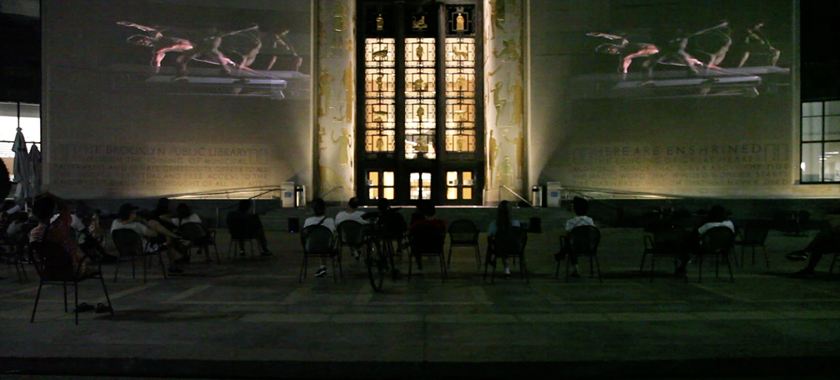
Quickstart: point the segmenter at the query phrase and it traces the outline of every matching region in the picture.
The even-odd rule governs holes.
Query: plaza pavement
[[[640,229],[604,228],[599,255],[604,281],[588,278],[588,263],[582,261],[583,277],[568,284],[555,278],[552,254],[557,251],[557,232],[530,233],[527,250],[530,285],[515,275],[492,284],[483,282],[471,250],[459,248],[453,255],[450,279],[442,285],[436,263],[427,260],[423,277],[386,279],[383,293],[373,293],[362,265],[345,254],[344,275],[336,285],[331,277],[313,278],[314,264],[302,285],[297,278],[301,256],[299,234],[278,231],[268,234],[273,258],[227,260],[228,237],[223,229],[218,236],[222,265],[194,260],[184,275],[163,279],[157,266],[151,269],[148,282],[131,278],[126,266],[121,267],[119,282],[113,283],[113,265],[103,267],[116,316],[91,312],[80,314],[80,326],[73,326],[73,313],[63,313],[61,287],[45,286],[34,325],[29,322],[38,280],[30,267],[28,283],[19,284],[11,267],[0,266],[0,378],[29,378],[23,375],[138,377],[254,378],[400,378],[404,379],[479,378],[491,379],[543,375],[559,378],[669,378],[830,377],[837,373],[840,322],[840,275],[826,282],[830,256],[817,268],[822,275],[812,279],[793,279],[786,275],[805,265],[784,260],[784,254],[807,244],[809,237],[790,237],[772,230],[766,244],[771,266],[766,268],[759,250],[756,263],[735,269],[735,284],[731,283],[725,270],[715,279],[713,265],[704,266],[703,283],[697,283],[697,265],[689,266],[690,284],[669,275],[669,262],[659,261],[654,283],[638,272],[644,232]],[[105,302],[99,282],[87,281],[80,288],[80,302]],[[396,260],[405,274],[408,261]],[[483,252],[487,238],[480,239]]]

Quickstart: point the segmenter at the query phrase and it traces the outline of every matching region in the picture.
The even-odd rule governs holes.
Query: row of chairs
[[[100,279],[111,315],[114,315],[113,309],[104,280],[100,264],[96,264],[98,271],[85,275],[76,272],[72,262],[60,245],[50,242],[34,242],[29,244],[28,250],[30,259],[39,276],[39,286],[30,322],[34,322],[43,284],[61,285],[64,292],[64,300],[65,312],[68,312],[67,291],[67,285],[73,285],[75,322],[78,326],[78,283],[90,279]],[[120,256],[115,269],[114,280],[116,284],[119,272],[120,263],[130,260],[132,268],[132,278],[136,278],[136,260],[142,260],[143,270],[143,283],[147,281],[147,272],[153,258],[157,255],[164,280],[167,276],[163,260],[163,248],[153,250],[149,248],[149,242],[143,239],[136,231],[127,229],[120,229],[112,232],[112,238]],[[207,229],[199,223],[185,223],[176,231],[179,235],[190,242],[185,248],[188,257],[193,249],[214,248],[217,260],[219,256],[215,240],[215,232]]]
[[[457,220],[450,224],[447,232],[450,236],[450,244],[448,253],[444,252],[445,235],[431,228],[415,228],[406,236],[400,233],[384,234],[380,237],[386,249],[391,248],[394,241],[401,245],[407,237],[409,256],[434,257],[439,260],[442,281],[446,280],[451,262],[452,250],[460,247],[473,248],[477,265],[480,270],[482,262],[479,244],[479,228],[470,220]],[[306,278],[309,258],[329,258],[334,266],[338,263],[338,276],[342,275],[341,253],[345,247],[356,247],[363,243],[366,227],[361,223],[354,221],[344,221],[338,225],[335,236],[328,228],[321,226],[311,226],[304,229],[301,234],[301,242],[304,252],[299,278],[299,282]],[[524,248],[527,242],[527,233],[518,227],[488,239],[488,254],[485,263],[484,277],[486,278],[488,268],[492,266],[494,270],[490,277],[492,282],[495,275],[495,264],[497,259],[504,258],[519,259],[521,263],[520,268],[521,275],[527,279],[527,272],[524,255]],[[413,269],[413,260],[409,260],[408,280],[410,281]],[[338,280],[334,269],[334,281]]]
[[[732,260],[738,265],[738,258],[734,248],[740,245],[741,249],[740,265],[743,266],[745,261],[745,249],[750,248],[752,252],[752,263],[755,264],[756,248],[761,248],[765,259],[765,264],[769,269],[769,260],[764,245],[770,229],[762,225],[750,225],[740,230],[740,238],[737,238],[735,233],[727,227],[717,227],[710,229],[697,239],[686,229],[674,226],[656,229],[653,234],[644,236],[644,251],[640,267],[640,272],[644,272],[644,266],[647,255],[651,257],[650,279],[652,283],[656,258],[672,258],[676,267],[678,257],[684,255],[686,251],[695,253],[698,260],[698,281],[702,282],[702,267],[704,258],[714,258],[716,277],[719,273],[719,263],[722,261],[726,263],[729,270],[731,281],[734,282],[731,265]]]

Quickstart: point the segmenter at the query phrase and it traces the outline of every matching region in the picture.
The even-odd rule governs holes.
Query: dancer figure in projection
[[[594,51],[605,54],[619,55],[619,61],[618,72],[626,76],[634,58],[643,57],[647,57],[659,53],[659,48],[652,44],[648,43],[630,43],[627,39],[622,36],[611,34],[596,32],[591,32],[586,35],[594,37],[606,38],[612,42],[601,44]]]
[[[186,68],[189,61],[203,55],[207,57],[211,62],[218,63],[221,67],[221,71],[224,75],[228,75],[232,72],[227,63],[232,61],[223,54],[219,49],[222,42],[223,38],[254,30],[258,30],[258,25],[253,26],[245,29],[224,33],[214,27],[202,31],[198,33],[199,37],[193,44],[194,48],[186,52],[176,60],[177,75],[175,80],[181,80],[187,78]]]
[[[644,66],[647,70],[648,83],[652,80],[654,67],[667,59],[676,58],[678,63],[684,65],[689,75],[696,75],[700,73],[695,66],[704,66],[704,64],[685,51],[690,38],[703,34],[708,33],[716,29],[728,27],[728,22],[723,22],[717,25],[691,34],[687,34],[678,28],[668,38],[666,34],[661,34],[659,39],[655,37],[656,45],[659,49],[659,52],[651,56],[644,62]]]
[[[740,61],[738,67],[743,67],[750,57],[751,53],[770,55],[770,65],[775,67],[780,55],[780,50],[773,47],[769,39],[762,33],[763,23],[760,22],[746,29],[746,36],[742,41],[742,48],[744,51]]]
[[[185,52],[194,49],[193,44],[187,39],[163,36],[163,32],[169,28],[163,27],[151,27],[125,21],[117,21],[118,25],[136,28],[147,33],[147,35],[133,35],[127,39],[128,42],[137,45],[147,47],[152,49],[152,58],[151,65],[155,67],[155,73],[159,73],[161,64],[167,53],[172,52]]]

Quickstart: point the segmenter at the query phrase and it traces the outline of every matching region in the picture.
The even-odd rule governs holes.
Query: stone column
[[[527,156],[525,114],[525,52],[527,34],[525,21],[527,0],[484,0],[484,55],[485,89],[486,151],[487,157],[485,201],[514,200],[515,196],[506,190],[499,193],[500,186],[504,185],[526,198]]]
[[[314,142],[317,171],[315,175],[315,196],[323,198],[328,201],[344,201],[355,195],[354,165],[356,81],[355,74],[355,18],[356,4],[355,0],[315,0],[316,23],[315,28],[315,68],[313,78],[315,82],[315,105]]]

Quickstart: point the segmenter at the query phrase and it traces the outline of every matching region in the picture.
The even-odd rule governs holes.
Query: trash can
[[[537,217],[531,217],[529,223],[529,228],[528,232],[535,233],[540,233],[542,232],[541,227],[541,218]]]
[[[300,221],[299,218],[288,218],[288,230],[290,233],[294,233],[299,232],[300,225]]]
[[[296,186],[295,187],[295,207],[300,207],[298,208],[306,207],[306,203],[305,186],[303,185],[298,185]]]
[[[532,187],[531,202],[532,206],[535,207],[543,207],[543,203],[542,198],[543,190],[542,186],[537,185]]]
[[[283,208],[290,208],[295,207],[295,182],[283,182],[281,185],[281,204]]]
[[[560,182],[548,182],[546,188],[547,186],[547,198],[546,207],[561,207],[562,185],[561,187]]]

